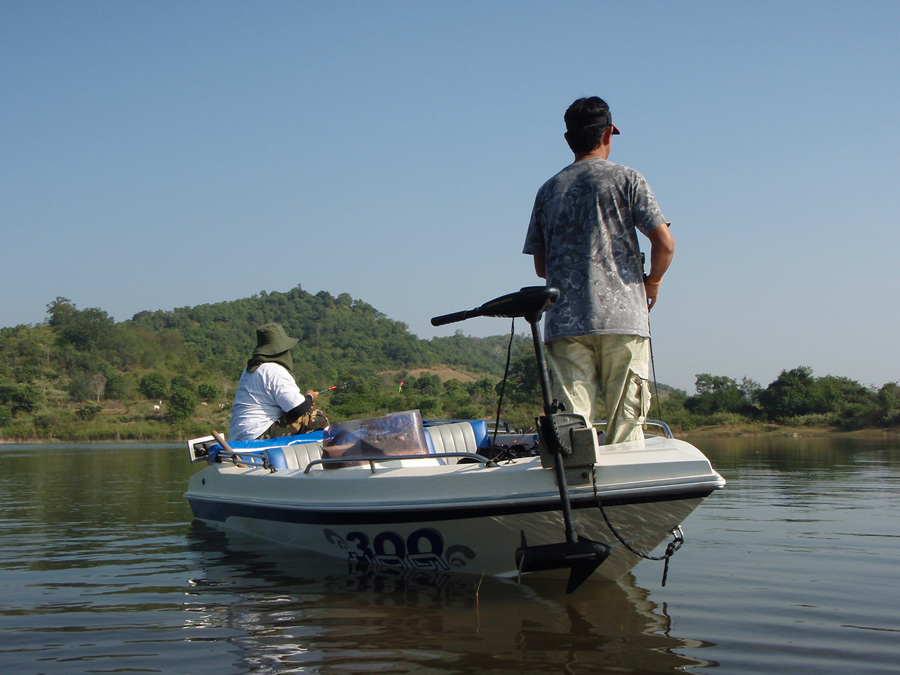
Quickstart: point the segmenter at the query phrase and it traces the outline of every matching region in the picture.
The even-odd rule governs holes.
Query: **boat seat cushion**
[[[478,449],[487,445],[489,441],[486,424],[482,419],[471,422],[467,421],[444,424],[438,424],[426,427],[426,432],[434,453],[438,455],[445,453],[462,452],[477,453]],[[444,459],[447,463],[458,463],[459,457],[449,457]]]
[[[303,443],[301,444],[293,444],[275,448],[268,448],[267,452],[270,462],[275,469],[282,470],[305,469],[311,461],[322,458],[322,447],[320,443]]]

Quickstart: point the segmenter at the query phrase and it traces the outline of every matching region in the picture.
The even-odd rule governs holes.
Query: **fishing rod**
[[[648,340],[651,367],[654,389],[654,398],[656,399],[657,409],[657,416],[662,420],[661,401],[659,397],[658,381],[656,373],[652,339],[652,332],[648,338]],[[648,314],[648,333],[650,333],[649,312]]]
[[[653,381],[654,391],[654,396],[657,406],[657,416],[662,420],[661,406],[661,402],[659,397],[658,382],[656,374],[652,337],[652,331],[650,325],[650,310],[648,306],[648,343],[651,369],[651,373]],[[646,278],[644,271],[645,263],[645,254],[641,251],[641,264],[643,277]]]
[[[327,392],[343,388],[350,385],[375,376],[379,375],[379,373],[372,373],[367,375],[329,387],[318,392],[320,395]]]

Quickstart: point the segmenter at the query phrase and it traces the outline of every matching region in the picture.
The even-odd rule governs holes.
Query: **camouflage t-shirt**
[[[647,235],[658,226],[667,223],[644,177],[636,170],[600,159],[586,159],[568,166],[544,184],[537,193],[523,253],[545,256],[547,285],[560,289],[560,298],[545,314],[545,340],[585,335],[622,334],[649,336],[647,301],[643,284],[643,271],[636,229]]]

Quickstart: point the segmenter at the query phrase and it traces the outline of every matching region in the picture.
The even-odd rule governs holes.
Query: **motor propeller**
[[[562,543],[533,546],[528,546],[524,530],[521,534],[521,546],[516,550],[515,559],[520,578],[522,574],[538,571],[569,568],[570,572],[566,592],[571,593],[589,578],[593,573],[612,553],[611,546],[578,536],[574,542],[567,541]]]

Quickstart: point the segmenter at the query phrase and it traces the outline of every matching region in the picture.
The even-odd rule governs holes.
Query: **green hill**
[[[355,384],[323,396],[321,403],[340,417],[374,414],[390,405],[421,409],[432,416],[482,416],[490,413],[494,382],[502,375],[509,336],[468,337],[459,332],[452,336],[422,340],[409,332],[408,327],[347,294],[308,293],[297,287],[287,292],[261,293],[250,298],[167,311],[144,311],[118,324],[99,308],[79,309],[65,297],[48,304],[48,319],[42,324],[0,328],[0,432],[3,438],[119,438],[178,437],[208,430],[210,422],[223,427],[236,381],[255,344],[255,326],[276,321],[301,342],[292,352],[299,386],[319,390],[349,381]]]
[[[238,377],[255,345],[255,328],[262,323],[279,322],[301,342],[292,352],[298,384],[304,389],[324,390],[343,383],[350,383],[323,394],[317,403],[333,421],[414,409],[431,418],[494,418],[510,337],[473,338],[461,334],[424,341],[409,332],[408,327],[349,295],[310,294],[297,287],[287,292],[262,293],[247,299],[162,311],[144,311],[119,324],[100,308],[79,309],[68,298],[58,298],[49,304],[45,323],[0,328],[0,441],[57,439],[66,440],[168,439],[205,435],[212,429],[227,429],[231,402]],[[784,371],[766,388],[745,377],[741,381],[706,373],[697,375],[695,396],[660,384],[655,387],[651,416],[661,417],[676,429],[689,430],[704,426],[782,424],[853,429],[900,425],[900,385],[890,381],[877,390],[844,377],[817,377],[804,366]],[[541,407],[530,337],[516,335],[501,417],[519,428],[531,426]]]

